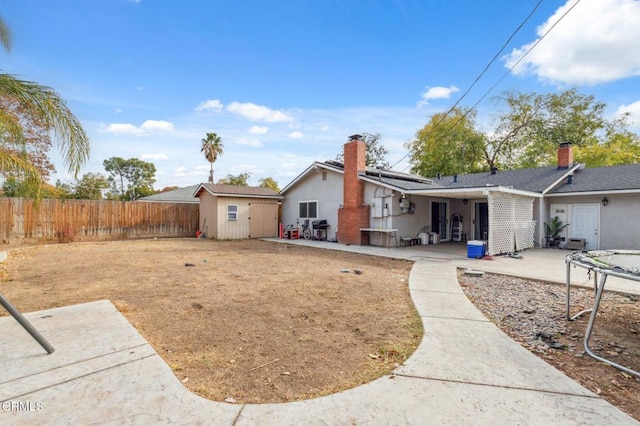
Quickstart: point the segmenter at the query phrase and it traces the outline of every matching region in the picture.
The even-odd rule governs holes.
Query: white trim
[[[594,195],[598,195],[621,194],[631,194],[640,193],[640,189],[628,189],[624,190],[612,190],[590,191],[581,192],[559,193],[552,193],[546,194],[546,197],[558,197],[571,196]]]
[[[319,162],[314,162],[288,184],[280,191],[280,194],[284,194],[287,191],[293,186],[309,174],[312,170],[323,169],[336,172],[343,174],[344,172],[343,170],[329,165],[325,163]]]
[[[237,204],[227,204],[227,221],[230,221],[237,222],[238,220],[239,211],[238,206]],[[235,211],[229,211],[230,207],[234,207],[235,209]],[[234,214],[235,216],[235,218],[231,219],[230,216],[230,214]]]
[[[317,199],[315,200],[299,200],[298,203],[298,209],[297,214],[298,212],[299,219],[318,219],[319,215],[318,216],[318,211],[319,203]],[[306,202],[307,206],[307,215],[308,213],[309,207],[309,203],[315,203],[316,205],[316,216],[313,217],[309,216],[300,216],[300,204],[301,204]]]
[[[578,169],[585,166],[584,165],[584,164],[579,163],[568,169],[567,168],[567,172],[544,190],[542,191],[542,195],[546,194],[558,185],[559,185],[561,181],[568,177],[569,175],[573,173]]]

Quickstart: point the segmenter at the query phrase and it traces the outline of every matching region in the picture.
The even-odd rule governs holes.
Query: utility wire
[[[442,136],[446,136],[450,132],[480,104],[486,97],[491,92],[508,76],[515,67],[519,65],[522,60],[552,31],[557,25],[581,0],[577,0],[543,35],[504,73],[482,96],[479,100],[454,123]],[[407,157],[410,153],[406,153],[400,161]],[[429,134],[433,132],[434,127]],[[406,170],[408,166],[402,170]],[[441,119],[438,123],[442,122]]]
[[[454,104],[431,129],[431,130],[427,136],[434,132],[435,130],[448,116],[466,96],[487,71],[508,45],[514,37],[530,19],[539,7],[543,0],[539,0],[538,2],[524,20],[517,27],[483,70],[470,86]],[[515,65],[508,70],[481,98],[478,102],[461,117],[445,134],[445,135],[450,131],[476,107],[512,70],[557,24],[574,7],[581,0],[579,0],[538,40],[515,64]],[[393,168],[407,157],[411,152],[407,152],[402,158],[392,165],[389,169]],[[406,166],[403,170],[407,168]]]

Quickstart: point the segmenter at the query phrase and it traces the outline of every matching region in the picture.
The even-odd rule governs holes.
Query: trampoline
[[[602,250],[598,251],[585,251],[572,253],[566,257],[566,320],[573,320],[586,313],[591,312],[584,338],[584,347],[587,354],[597,360],[612,366],[627,373],[640,377],[640,372],[634,370],[621,365],[593,353],[589,347],[589,342],[597,314],[600,302],[608,276],[612,276],[630,280],[640,282],[640,250]],[[571,264],[589,270],[593,275],[595,295],[593,307],[580,312],[573,316],[570,315],[570,282]],[[598,282],[598,275],[601,276]]]

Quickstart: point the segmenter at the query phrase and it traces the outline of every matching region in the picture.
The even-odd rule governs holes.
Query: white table
[[[395,247],[398,247],[398,240],[397,233],[398,229],[378,228],[361,228],[360,231],[363,232],[368,232],[369,234],[376,233],[380,233],[380,244],[382,247],[382,241],[384,237],[386,240],[384,246],[389,247],[389,241],[392,237],[395,242]]]

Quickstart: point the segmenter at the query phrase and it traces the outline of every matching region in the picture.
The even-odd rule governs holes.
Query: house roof
[[[594,168],[587,168],[576,170],[573,175],[572,184],[568,184],[566,179],[557,187],[550,192],[550,195],[559,194],[565,195],[577,193],[594,192],[602,192],[629,191],[633,192],[640,191],[640,164],[629,164]]]
[[[510,187],[514,189],[531,192],[542,193],[552,187],[568,175],[573,171],[578,169],[581,166],[577,164],[568,169],[559,169],[555,166],[550,166],[526,169],[498,171],[494,174],[490,172],[486,172],[463,175],[457,175],[457,183],[452,175],[433,180],[435,184],[447,189],[489,187],[495,186]]]
[[[158,202],[181,203],[199,203],[199,198],[193,196],[194,192],[199,185],[192,185],[186,187],[164,192],[140,198],[136,201],[149,202]]]
[[[214,196],[227,197],[242,197],[257,198],[280,199],[284,198],[279,193],[270,188],[243,186],[220,184],[203,183],[198,185],[193,194],[197,198],[204,190]]]
[[[324,162],[314,162],[301,173],[297,176],[279,192],[282,194],[284,194],[310,173],[318,169],[323,169],[332,171],[337,172],[343,174],[343,167],[342,163],[332,160]]]
[[[440,196],[451,196],[455,197],[480,194],[488,189],[519,193],[530,196],[561,195],[590,192],[609,192],[622,191],[640,192],[640,164],[636,164],[593,168],[586,168],[581,164],[575,164],[565,169],[560,169],[556,166],[551,166],[514,170],[498,171],[494,174],[487,172],[436,178],[426,178],[410,174],[367,167],[365,171],[360,173],[360,179],[403,192],[432,194]],[[309,173],[316,169],[321,168],[343,173],[343,163],[333,160],[323,162],[315,162],[283,189],[280,193],[284,193]],[[573,183],[569,186],[566,179],[573,174]]]

